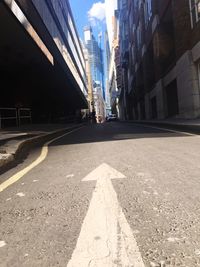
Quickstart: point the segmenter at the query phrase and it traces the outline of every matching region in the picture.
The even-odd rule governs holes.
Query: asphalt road
[[[143,266],[133,262],[125,263],[125,257],[122,252],[119,260],[115,260],[111,263],[92,261],[88,264],[69,263],[71,258],[82,257],[75,252],[78,245],[83,246],[88,236],[92,233],[97,222],[98,226],[97,232],[103,223],[103,214],[101,219],[97,220],[98,213],[108,206],[113,214],[110,219],[115,224],[114,205],[124,216],[124,227],[130,227],[129,243],[137,246],[142,258],[144,265],[153,267],[180,266],[191,267],[200,266],[200,136],[175,133],[144,126],[116,122],[84,127],[51,143],[49,149],[47,157],[20,179],[9,186],[0,193],[0,266],[12,267],[59,266],[89,267],[100,266]],[[3,183],[36,160],[40,156],[41,148],[38,147],[31,151],[26,159],[16,167],[0,176],[0,183]],[[118,179],[113,179],[111,183],[101,182],[100,176],[105,176],[110,167],[120,172]],[[123,246],[122,241],[118,236],[113,247],[119,251]],[[103,195],[108,203],[103,206],[96,200]],[[100,242],[102,236],[94,236],[95,242]],[[86,176],[99,167],[98,174],[94,173]],[[121,236],[125,235],[126,230],[121,231]],[[96,245],[95,256],[98,252],[98,246]],[[125,250],[132,245],[124,245]],[[115,240],[114,231],[111,237]],[[86,182],[81,180],[87,176]],[[92,212],[96,212],[92,218]],[[108,186],[110,191],[106,191]],[[112,223],[108,226],[112,228]],[[94,179],[98,176],[99,180]]]

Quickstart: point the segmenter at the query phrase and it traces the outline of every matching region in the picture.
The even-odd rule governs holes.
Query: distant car
[[[107,116],[107,120],[108,122],[113,121],[117,121],[118,119],[116,114],[111,114]]]

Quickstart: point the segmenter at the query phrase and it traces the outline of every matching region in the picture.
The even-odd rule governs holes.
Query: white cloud
[[[97,21],[104,21],[105,19],[105,3],[99,2],[96,3],[95,2],[89,11],[88,10],[88,14],[89,20],[93,23],[95,23]]]

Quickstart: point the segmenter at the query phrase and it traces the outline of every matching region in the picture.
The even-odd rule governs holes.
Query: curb
[[[32,147],[41,143],[41,144],[59,136],[72,130],[77,129],[85,124],[79,124],[77,125],[57,130],[47,133],[38,135],[22,141],[18,143],[16,150],[11,154],[2,154],[2,156],[0,158],[0,174],[1,174],[8,170],[8,169],[17,165],[17,159],[24,156],[24,154],[28,154],[26,153],[31,150]]]

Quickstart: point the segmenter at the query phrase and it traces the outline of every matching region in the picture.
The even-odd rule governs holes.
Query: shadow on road
[[[153,138],[168,138],[183,137],[187,137],[187,135],[179,133],[171,132],[168,131],[163,128],[163,130],[161,130],[142,125],[136,125],[132,123],[111,122],[109,123],[100,124],[92,125],[86,125],[80,129],[53,142],[48,146],[59,146],[75,144],[82,144],[102,142],[109,142],[127,140],[139,139],[146,138],[144,139]],[[28,156],[30,154],[29,150],[24,150],[20,155],[20,156],[16,158],[13,162],[4,168],[0,168],[0,175],[8,170],[13,168],[19,164],[24,162],[24,161]],[[43,141],[32,147],[42,147]]]
[[[165,138],[182,137],[186,137],[186,135],[181,133],[170,132],[164,129],[162,130],[156,129],[149,126],[137,125],[130,123],[111,122],[109,123],[100,124],[92,125],[87,125],[83,128],[72,134],[67,136],[67,138],[62,138],[51,144],[50,146],[60,145],[88,143],[103,142],[115,141],[124,140],[134,139],[149,138]]]

